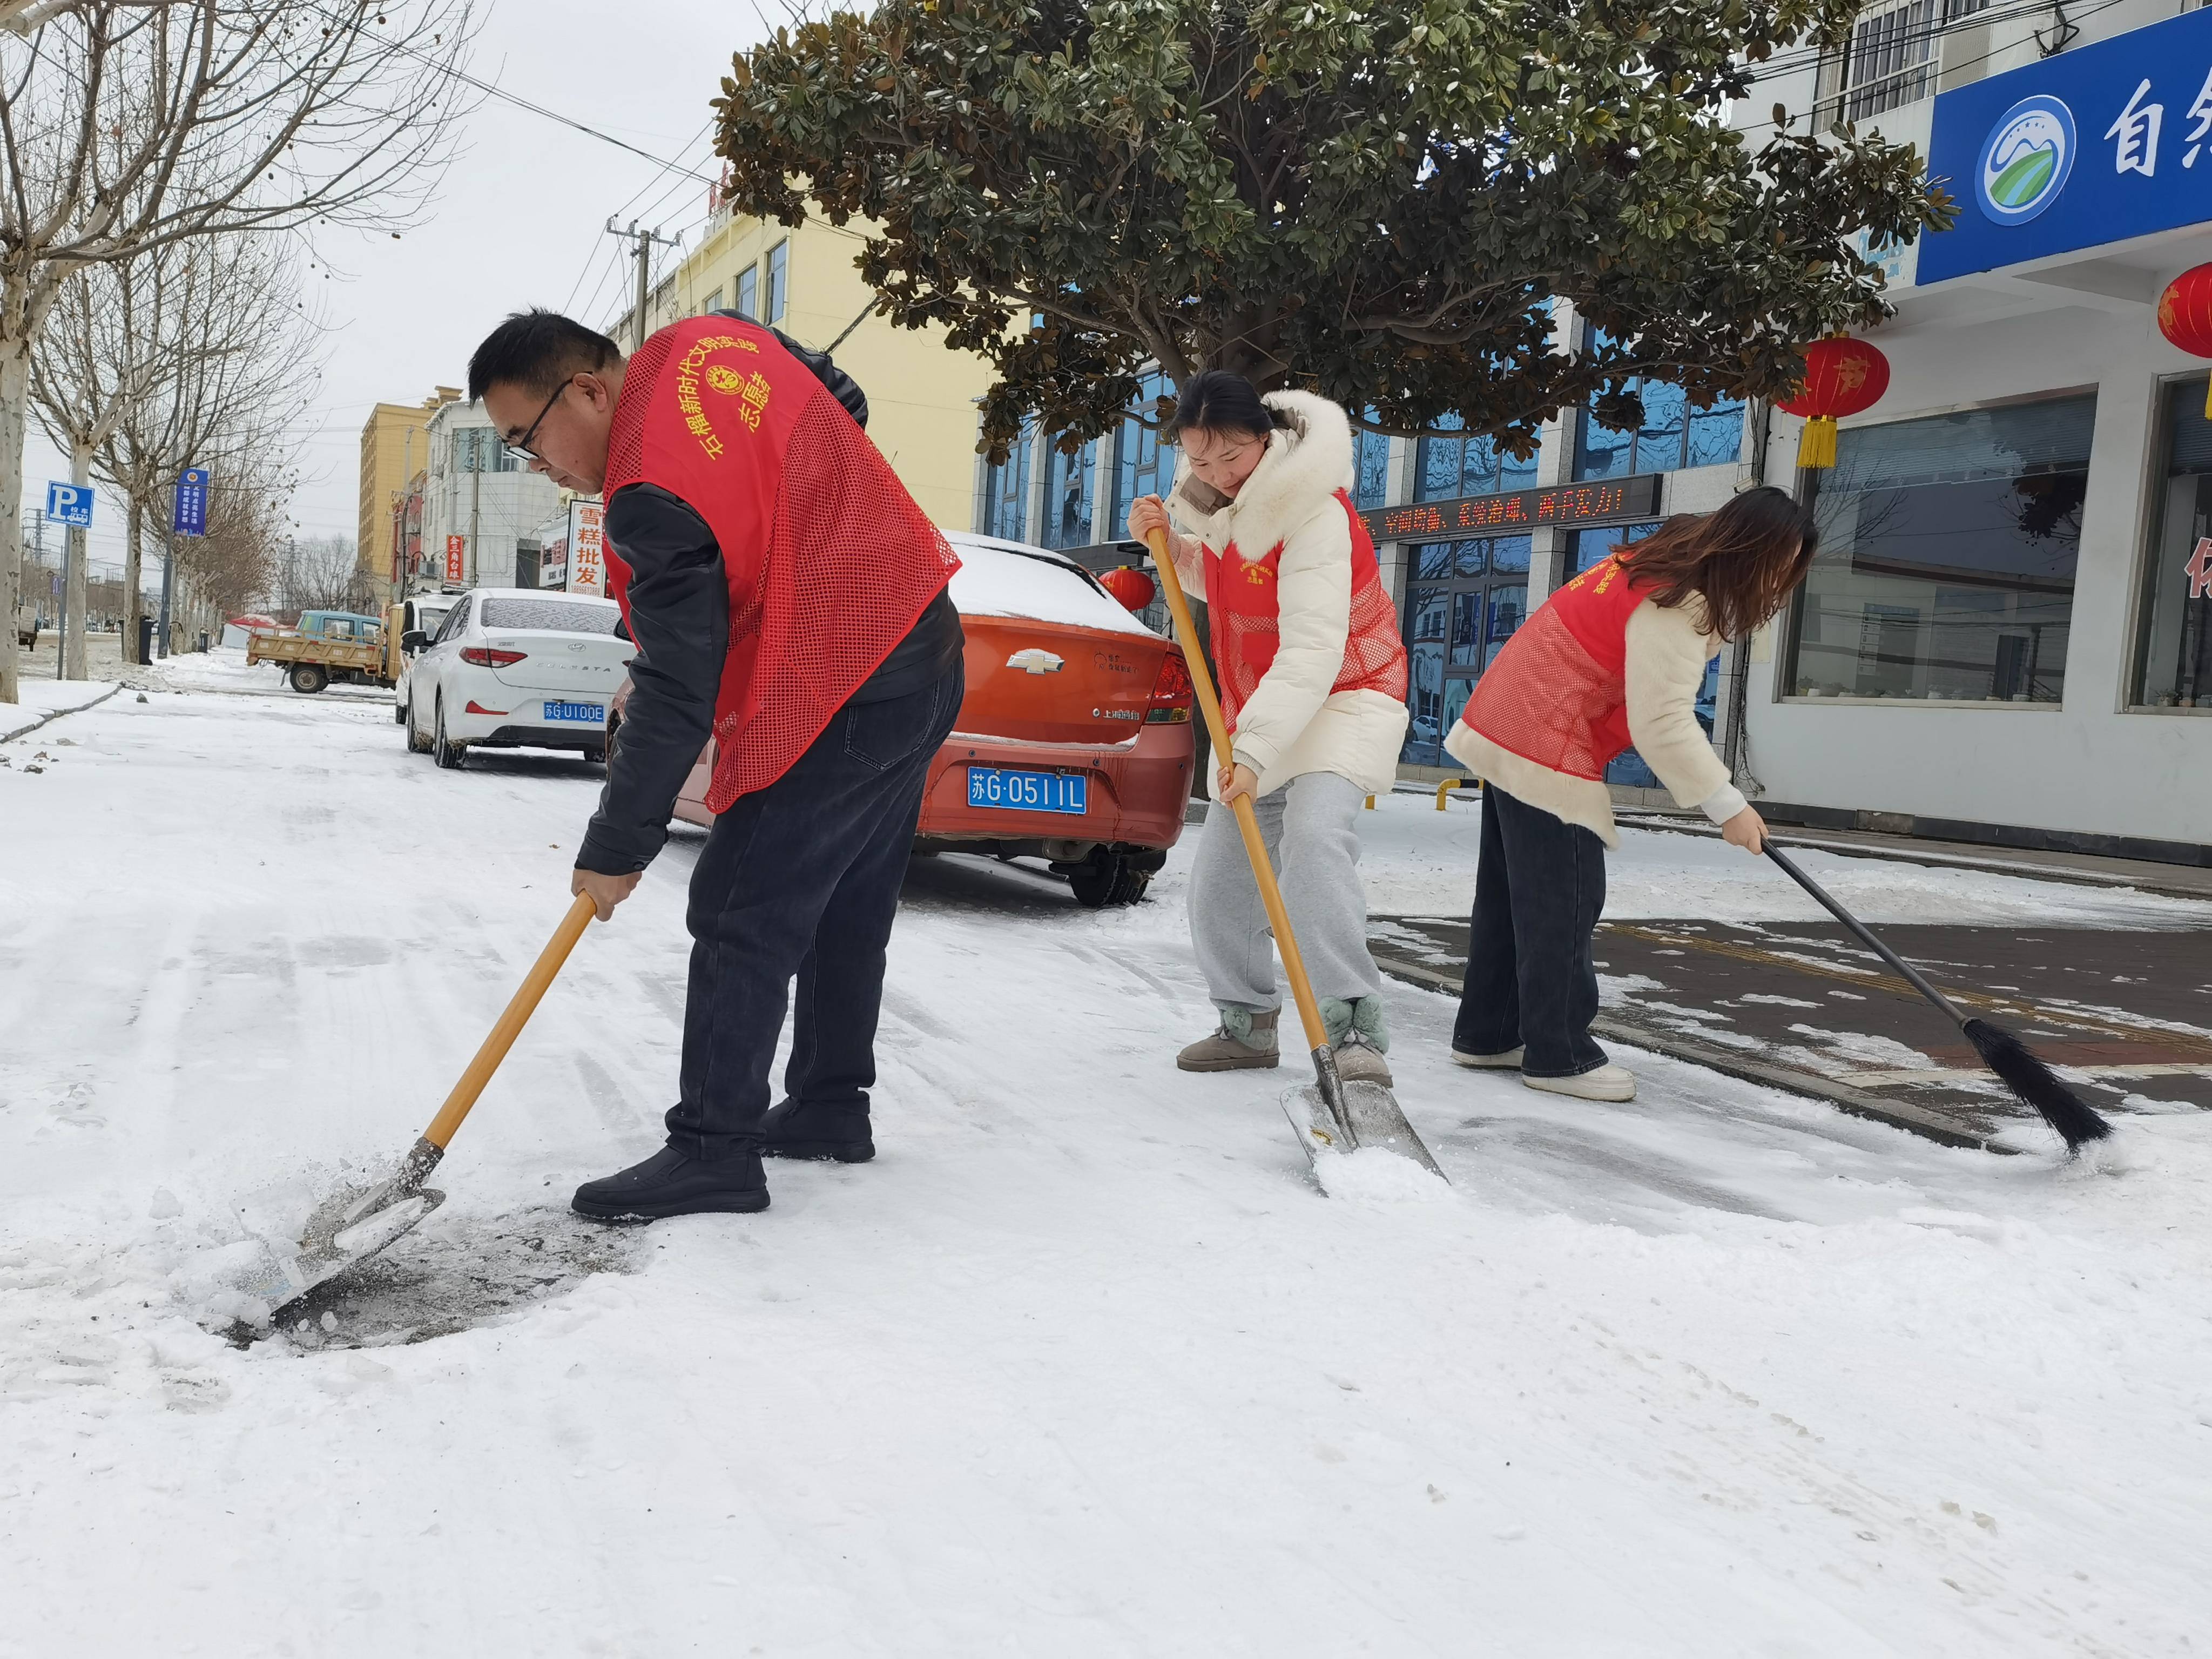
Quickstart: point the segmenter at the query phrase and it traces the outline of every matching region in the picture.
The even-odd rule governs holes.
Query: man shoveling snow
[[[631,696],[571,883],[607,920],[660,848],[680,786],[711,735],[718,750],[708,802],[719,814],[690,887],[691,955],[678,1103],[667,1115],[668,1145],[640,1164],[578,1188],[573,1207],[596,1219],[642,1218],[767,1207],[762,1155],[863,1160],[872,1155],[868,1104],[886,950],[929,763],[958,714],[963,688],[961,625],[945,589],[958,561],[861,430],[866,400],[829,359],[730,313],[688,319],[653,335],[627,361],[611,340],[552,312],[513,315],[472,356],[469,385],[511,448],[562,487],[606,496],[605,532],[611,585],[637,646]],[[784,1101],[770,1109],[768,1074],[795,978],[795,1031]]]

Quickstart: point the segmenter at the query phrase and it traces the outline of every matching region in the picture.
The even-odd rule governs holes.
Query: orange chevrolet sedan
[[[1076,899],[1091,908],[1136,902],[1181,834],[1192,783],[1194,690],[1180,648],[1133,617],[1074,560],[1042,548],[963,533],[947,532],[963,564],[950,587],[965,630],[966,693],[959,721],[932,764],[917,833],[916,849],[1039,858],[1068,880]],[[703,826],[714,818],[705,799],[715,757],[711,740],[684,786],[675,816]],[[608,727],[611,744],[629,690],[627,681],[611,703]]]

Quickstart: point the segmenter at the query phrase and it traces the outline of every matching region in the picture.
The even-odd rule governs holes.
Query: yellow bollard
[[[1445,811],[1447,805],[1447,795],[1455,789],[1467,788],[1480,792],[1481,786],[1480,780],[1455,779],[1444,781],[1438,787],[1436,793],[1436,811]]]

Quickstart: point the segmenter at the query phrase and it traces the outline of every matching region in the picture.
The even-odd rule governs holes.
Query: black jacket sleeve
[[[866,428],[868,417],[868,404],[864,392],[850,376],[836,366],[828,352],[806,348],[779,330],[770,328],[779,342],[817,377],[832,393],[860,427]]]
[[[629,593],[630,628],[639,651],[629,665],[632,689],[609,757],[607,781],[576,860],[577,867],[610,875],[641,871],[662,848],[676,799],[709,738],[728,644],[728,592],[720,551],[705,521],[678,497],[650,484],[634,484],[617,492],[608,506],[603,532],[632,568]]]

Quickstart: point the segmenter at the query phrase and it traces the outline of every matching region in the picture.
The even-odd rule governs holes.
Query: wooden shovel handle
[[[587,895],[578,896],[422,1137],[442,1152],[476,1102],[595,914],[594,902]]]
[[[1249,798],[1240,796],[1232,805],[1264,908],[1270,921],[1310,1051],[1326,1050],[1329,1046],[1326,1029],[1315,999]],[[1197,640],[1195,628],[1164,533],[1156,531],[1147,538],[1209,734],[1217,765],[1231,763],[1232,747],[1217,693]]]

